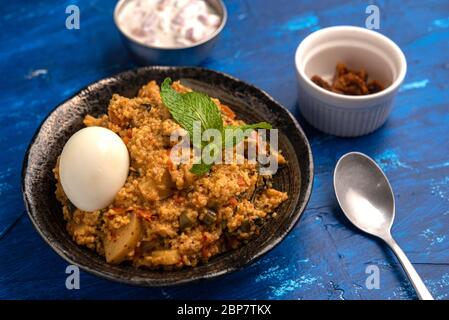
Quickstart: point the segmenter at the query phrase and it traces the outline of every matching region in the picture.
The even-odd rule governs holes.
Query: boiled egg
[[[108,129],[100,127],[87,127],[76,132],[67,142],[64,147],[60,157],[59,168],[60,182],[65,193],[69,200],[79,209],[85,211],[95,211],[107,207],[114,199],[117,192],[122,188],[126,181],[128,175],[129,165],[129,154],[126,146],[120,137],[112,131]]]

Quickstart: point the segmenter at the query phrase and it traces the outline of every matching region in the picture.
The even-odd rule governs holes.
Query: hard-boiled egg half
[[[85,211],[95,211],[107,207],[114,199],[117,192],[122,188],[126,181],[128,175],[129,165],[129,154],[126,146],[119,136],[112,131],[108,129],[100,127],[87,127],[76,132],[66,143],[60,156],[59,169],[60,181],[63,189],[69,200],[79,209]]]

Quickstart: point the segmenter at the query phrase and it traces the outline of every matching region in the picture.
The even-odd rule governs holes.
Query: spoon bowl
[[[394,220],[395,212],[395,204],[392,189],[387,178],[379,166],[370,158],[358,152],[351,152],[342,157],[338,162],[335,169],[334,182],[334,187],[337,199],[342,209],[350,221],[361,230],[367,233],[380,237],[385,235],[385,232],[390,232]]]
[[[416,291],[419,298],[425,300],[434,300],[426,286],[405,254],[393,238],[391,234],[391,228],[394,220],[395,212],[395,205],[393,191],[389,183],[387,178],[380,167],[370,157],[358,152],[351,152],[341,157],[337,163],[334,173],[334,187],[337,200],[342,210],[346,216],[356,227],[365,232],[381,239],[393,250]]]

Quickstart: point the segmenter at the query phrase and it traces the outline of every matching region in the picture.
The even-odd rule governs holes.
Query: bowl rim
[[[116,4],[114,8],[113,15],[113,20],[116,27],[122,36],[123,36],[129,41],[135,44],[143,47],[148,49],[166,51],[173,51],[193,48],[198,47],[212,40],[218,36],[224,28],[227,22],[228,13],[225,5],[222,0],[215,0],[221,8],[223,12],[220,16],[221,18],[221,23],[211,35],[200,41],[187,46],[172,47],[168,47],[149,45],[136,39],[124,31],[122,27],[118,21],[119,12],[126,3],[134,0],[119,0]],[[209,2],[208,0],[205,2]]]
[[[405,77],[407,69],[407,63],[404,53],[396,43],[386,36],[378,32],[361,27],[348,25],[342,25],[323,28],[311,33],[305,38],[301,42],[298,46],[295,53],[295,68],[297,73],[310,88],[321,94],[333,99],[339,100],[340,102],[349,101],[353,102],[356,101],[362,102],[375,100],[384,98],[398,90]],[[306,44],[314,38],[323,34],[324,33],[333,32],[335,31],[346,32],[344,31],[364,33],[371,37],[376,38],[378,42],[382,41],[383,42],[394,50],[398,56],[400,61],[400,67],[399,72],[395,80],[388,87],[381,91],[373,94],[363,95],[358,96],[352,95],[346,95],[335,93],[320,87],[316,84],[308,77],[304,74],[304,68],[300,68],[300,61],[303,57],[302,52]]]
[[[263,90],[253,85],[222,72],[200,67],[147,66],[133,69],[117,73],[111,76],[93,82],[83,88],[55,106],[44,118],[34,133],[26,150],[22,164],[21,179],[21,190],[28,216],[37,232],[46,243],[63,259],[71,264],[76,265],[84,271],[97,276],[116,282],[138,286],[149,287],[163,287],[176,285],[211,279],[243,269],[253,263],[281,243],[295,226],[303,215],[311,197],[314,180],[314,166],[312,150],[308,139],[298,122],[288,109],[274,99]],[[253,255],[245,259],[244,263],[229,266],[212,274],[196,275],[192,277],[165,282],[162,280],[158,282],[141,280],[132,278],[119,278],[108,272],[105,272],[100,269],[79,264],[68,256],[63,248],[56,245],[51,239],[46,236],[31,212],[25,181],[27,174],[28,163],[31,149],[39,135],[42,127],[46,122],[57,110],[60,107],[86,90],[100,82],[107,83],[122,75],[129,74],[151,69],[158,70],[195,69],[201,72],[211,72],[230,80],[239,82],[247,86],[260,92],[264,97],[275,104],[286,113],[299,133],[305,143],[309,163],[307,177],[309,182],[304,191],[304,200],[299,207],[294,209],[295,213],[287,228],[275,238],[275,239]]]

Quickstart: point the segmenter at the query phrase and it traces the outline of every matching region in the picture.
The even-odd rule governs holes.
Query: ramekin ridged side
[[[304,118],[314,127],[326,133],[342,137],[355,137],[371,133],[383,125],[387,119],[392,107],[393,99],[389,99],[380,103],[367,108],[363,108],[359,109],[339,108],[320,100],[310,94],[299,85],[298,95],[299,93],[299,109]]]

